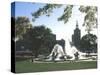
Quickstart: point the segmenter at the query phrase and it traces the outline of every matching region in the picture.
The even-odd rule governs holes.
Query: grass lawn
[[[97,68],[97,61],[87,61],[77,62],[73,62],[67,63],[69,62],[59,63],[34,63],[26,61],[19,61],[21,62],[16,62],[16,71],[17,73],[21,73],[26,72],[24,73],[29,72],[37,72],[50,71],[55,71],[66,70],[70,70],[83,69],[90,69]]]

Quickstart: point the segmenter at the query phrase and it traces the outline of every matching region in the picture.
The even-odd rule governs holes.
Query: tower
[[[78,21],[76,21],[76,27],[74,31],[74,34],[72,36],[72,41],[75,47],[79,49],[80,47],[80,43],[81,33],[79,32],[81,32],[78,25]]]

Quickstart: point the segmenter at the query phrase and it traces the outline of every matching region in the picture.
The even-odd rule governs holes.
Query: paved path
[[[72,60],[60,61],[54,61],[56,62],[50,61],[35,61],[32,63],[67,63],[76,62],[89,61],[96,61],[98,60],[94,60],[88,59],[90,60],[79,60],[75,61],[77,60]]]

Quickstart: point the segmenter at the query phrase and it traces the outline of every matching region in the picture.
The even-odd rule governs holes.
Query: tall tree
[[[32,27],[31,22],[30,24],[29,18],[22,16],[18,16],[20,17],[15,18],[15,30],[16,38],[22,38],[22,35],[25,34],[28,28]]]
[[[87,34],[83,36],[81,40],[81,51],[84,52],[90,53],[93,52],[97,52],[97,36],[92,34]]]
[[[54,35],[52,34],[50,29],[43,26],[36,26],[34,27],[29,29],[26,34],[25,33],[23,37],[24,37],[23,41],[25,42],[23,43],[27,45],[25,45],[29,50],[33,50],[32,51],[36,58],[37,57],[39,57],[37,56],[41,53],[46,54],[48,53],[50,49],[49,49],[52,44],[53,46],[53,42],[57,40],[56,39],[55,37],[51,37]]]

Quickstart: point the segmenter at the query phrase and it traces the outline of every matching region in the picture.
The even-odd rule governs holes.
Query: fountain
[[[54,57],[54,60],[58,61],[62,60],[61,57],[64,57],[64,59],[68,58],[66,56],[66,54],[63,49],[61,45],[57,44],[55,44],[53,49],[49,56],[48,55],[48,60],[53,60]]]
[[[53,60],[53,58],[54,56],[54,60],[58,61],[62,61],[62,59],[59,58],[62,57],[64,58],[64,60],[75,60],[75,53],[78,53],[78,58],[81,59],[86,59],[88,58],[84,57],[86,54],[87,53],[83,53],[78,50],[69,40],[66,40],[65,49],[65,53],[61,45],[57,44],[54,45],[54,47],[51,52],[49,56],[48,57],[47,61],[49,61]],[[72,58],[68,59],[68,56]]]
[[[86,59],[88,58],[84,57],[86,54],[87,53],[83,53],[78,50],[73,44],[73,43],[68,40],[66,40],[65,48],[65,52],[68,53],[66,54],[72,57],[73,58],[69,60],[74,60],[75,59],[75,55],[73,54],[78,53],[79,60],[80,59]]]

